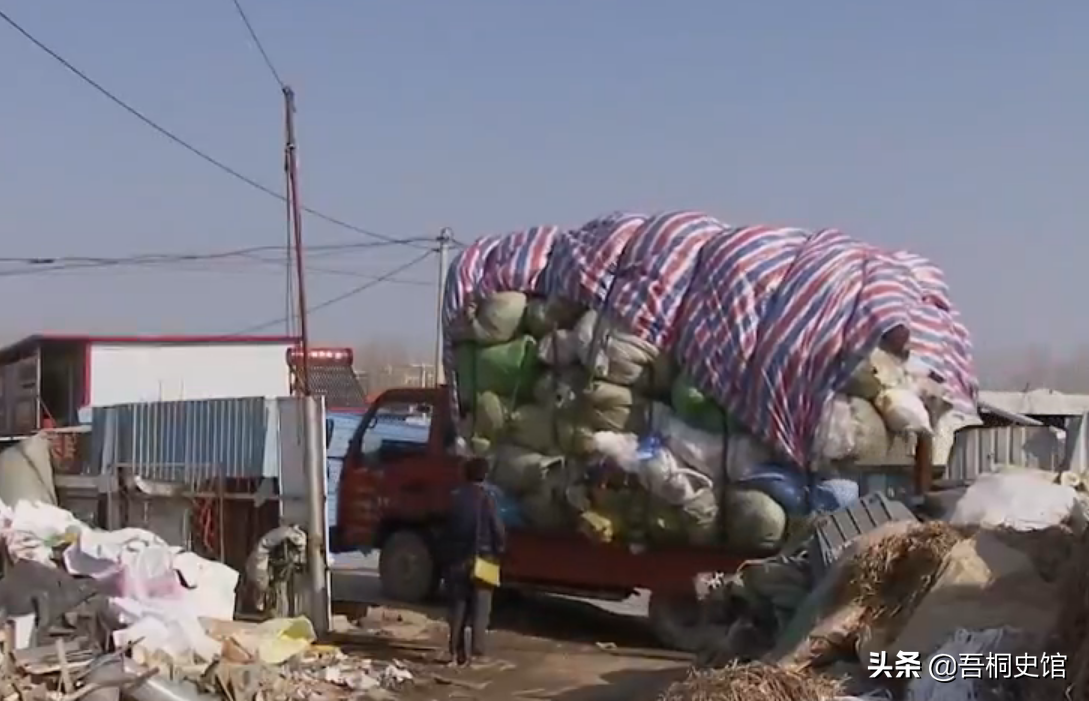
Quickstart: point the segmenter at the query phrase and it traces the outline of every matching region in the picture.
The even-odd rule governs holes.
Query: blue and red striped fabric
[[[673,354],[701,390],[716,398],[734,419],[795,464],[807,465],[814,454],[816,433],[826,403],[886,332],[899,325],[910,327],[912,356],[946,380],[959,409],[974,413],[977,386],[969,335],[951,302],[941,269],[911,253],[883,251],[833,230],[730,226],[699,212],[681,211],[652,215],[614,213],[566,233],[554,227],[540,227],[475,242],[453,259],[447,279],[443,318],[447,325],[456,320],[471,300],[496,292],[512,290],[569,298],[622,322],[631,332]],[[447,347],[448,375],[453,383],[453,362]]]

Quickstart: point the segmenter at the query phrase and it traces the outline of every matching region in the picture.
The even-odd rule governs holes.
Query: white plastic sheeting
[[[0,502],[0,534],[12,559],[32,559],[45,564],[53,564],[49,556],[53,549],[69,544],[62,557],[66,570],[73,574],[94,577],[110,594],[110,609],[125,627],[113,633],[115,645],[135,642],[134,654],[138,663],[157,654],[165,654],[176,661],[213,660],[219,656],[222,644],[206,635],[200,618],[232,619],[235,607],[235,591],[240,577],[233,569],[171,546],[151,532],[133,528],[110,532],[98,530],[80,522],[68,512],[55,506],[22,500],[13,509]]]
[[[1034,531],[1058,525],[1074,514],[1078,501],[1077,492],[1071,487],[1047,481],[1048,474],[1027,470],[1013,470],[1006,472],[982,475],[967,491],[957,503],[949,520],[954,525],[973,525],[988,528],[1008,528],[1018,531]]]

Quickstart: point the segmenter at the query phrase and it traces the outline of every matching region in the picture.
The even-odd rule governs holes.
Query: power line
[[[256,32],[241,4],[239,0],[232,0],[233,4],[271,74],[281,89],[285,86],[285,84]]]
[[[50,257],[0,257],[0,263],[13,263],[29,266],[21,269],[0,270],[0,277],[16,277],[42,274],[54,271],[123,266],[171,264],[189,262],[206,262],[236,258],[252,258],[263,252],[282,252],[287,249],[284,245],[261,245],[227,250],[199,253],[146,253],[115,257],[64,256]],[[427,239],[401,239],[388,242],[357,242],[333,244],[318,244],[306,247],[307,251],[319,255],[323,253],[339,253],[376,248],[389,245],[421,242]]]
[[[4,11],[0,9],[0,18],[26,39],[33,44],[116,105],[167,139],[214,167],[257,190],[282,202],[286,200],[284,195],[244,174],[176,135],[121,99],[38,39],[14,20]],[[302,207],[303,211],[310,215],[327,222],[369,237],[393,243],[398,240],[392,237],[368,230],[309,207]],[[415,248],[423,248],[424,246],[412,244],[403,244]]]
[[[334,305],[360,294],[379,284],[386,282],[395,276],[419,263],[431,255],[432,251],[428,251],[423,254],[402,265],[391,270],[385,274],[334,297],[326,300],[318,304],[307,308],[308,313],[316,312]],[[285,323],[285,317],[281,317],[248,327],[244,329],[222,336],[226,338],[246,335]]]
[[[257,257],[248,259],[199,262],[163,262],[154,264],[140,263],[121,264],[114,266],[79,266],[22,271],[26,275],[69,277],[101,276],[106,272],[110,276],[150,274],[160,275],[169,274],[208,274],[238,276],[283,274],[284,261]],[[374,280],[378,276],[358,271],[306,264],[306,272],[325,277],[340,277],[358,280]],[[435,282],[420,279],[402,278],[388,278],[386,282],[399,285],[434,288]]]

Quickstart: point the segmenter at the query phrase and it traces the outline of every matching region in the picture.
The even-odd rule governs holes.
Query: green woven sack
[[[699,390],[692,382],[687,373],[682,373],[673,383],[671,394],[671,404],[676,415],[683,421],[691,426],[711,433],[722,433],[728,429],[727,416],[721,407],[712,399]]]
[[[484,347],[473,344],[460,344],[455,349],[455,362],[460,402],[471,407],[474,395],[491,391],[506,401],[532,397],[533,388],[541,370],[537,354],[537,342],[530,336],[523,336],[506,343]]]

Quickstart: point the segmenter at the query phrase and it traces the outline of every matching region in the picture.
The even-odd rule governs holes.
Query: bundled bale
[[[705,543],[757,553],[775,549],[783,539],[788,518],[813,509],[831,509],[858,496],[824,472],[887,452],[894,433],[929,433],[946,411],[973,413],[975,388],[967,331],[958,322],[939,270],[911,254],[883,252],[834,231],[731,227],[696,211],[657,215],[613,214],[571,231],[545,226],[477,241],[457,255],[448,274],[443,315],[448,337],[447,362],[461,416],[460,429],[474,450],[495,460],[495,482],[521,502],[532,527],[577,529],[598,540]]]
[[[536,297],[529,300],[526,306],[523,320],[526,330],[536,338],[542,339],[551,333],[561,330],[572,329],[583,313],[583,309],[577,304],[560,298],[544,298]]]
[[[535,338],[527,336],[489,347],[464,342],[455,349],[455,371],[458,377],[459,401],[469,406],[473,405],[475,396],[483,392],[492,392],[506,400],[516,400],[530,394],[540,371]]]
[[[622,332],[618,323],[600,316],[592,310],[582,315],[574,329],[574,335],[578,359],[584,367],[591,371],[594,377],[620,386],[631,386],[641,381],[647,382],[647,377],[653,372],[660,350],[634,334]]]
[[[467,319],[473,342],[485,345],[491,345],[504,343],[513,339],[521,326],[527,303],[527,297],[520,292],[500,292],[481,300],[478,306],[470,307]]]

